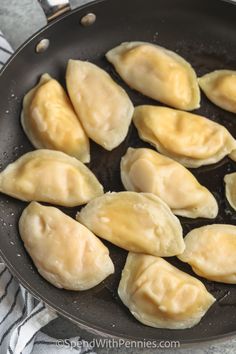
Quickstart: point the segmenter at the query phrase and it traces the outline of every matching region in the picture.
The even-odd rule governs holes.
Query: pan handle
[[[48,21],[49,22],[64,13],[71,10],[70,1],[71,0],[38,0],[38,1],[42,8],[45,14]]]

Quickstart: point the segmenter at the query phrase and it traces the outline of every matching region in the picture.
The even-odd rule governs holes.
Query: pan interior
[[[128,0],[111,0],[94,3],[71,13],[37,34],[27,44],[23,46],[2,72],[0,82],[0,170],[24,153],[33,149],[20,127],[20,113],[23,95],[37,82],[40,75],[46,72],[58,79],[64,85],[65,70],[68,59],[72,58],[92,61],[108,71],[116,81],[126,89],[135,105],[157,103],[128,88],[104,58],[105,52],[123,41],[141,40],[156,43],[177,52],[191,63],[199,76],[216,69],[236,69],[236,48],[235,25],[236,7],[232,4],[217,0]],[[207,288],[218,300],[196,327],[185,330],[172,330],[156,329],[144,326],[135,320],[119,299],[117,295],[117,288],[127,252],[107,243],[117,271],[94,289],[83,292],[71,292],[55,288],[40,277],[25,250],[18,234],[18,219],[26,204],[1,194],[0,199],[0,247],[2,256],[13,273],[27,289],[62,314],[82,325],[103,333],[115,336],[135,339],[178,340],[183,343],[196,342],[228,335],[236,331],[236,286],[210,282],[202,279]],[[224,194],[223,176],[236,170],[236,164],[226,158],[218,164],[193,170],[199,181],[211,190],[217,198],[220,209],[218,217],[214,221],[200,219],[194,220],[181,218],[185,234],[193,228],[212,223],[223,223],[236,224],[236,215],[226,201]],[[104,186],[106,191],[123,191],[119,173],[119,166],[121,157],[129,146],[136,147],[150,146],[139,139],[135,129],[132,125],[125,142],[110,153],[92,142],[92,158],[89,166]],[[195,111],[225,125],[236,139],[236,118],[234,114],[224,111],[210,103],[202,93],[201,109]],[[81,17],[89,12],[94,12],[98,18],[91,27],[81,27],[80,22]],[[44,54],[35,53],[35,45],[43,38],[50,39],[50,46]],[[170,262],[192,275],[190,267],[173,258]],[[74,217],[79,208],[62,210]]]

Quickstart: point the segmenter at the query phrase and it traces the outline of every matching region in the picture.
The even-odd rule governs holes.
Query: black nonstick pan
[[[92,61],[108,71],[116,81],[124,87],[135,104],[155,104],[157,103],[131,90],[124,84],[104,57],[107,50],[124,41],[140,40],[156,43],[177,52],[191,63],[199,76],[215,69],[236,69],[236,7],[233,2],[217,0],[108,0],[98,1],[67,13],[56,19],[26,42],[9,61],[0,74],[0,171],[22,154],[33,149],[23,132],[20,123],[20,114],[23,95],[35,84],[42,73],[47,72],[64,84],[65,70],[68,59],[73,58]],[[217,301],[198,325],[191,329],[181,330],[172,330],[156,329],[145,326],[135,320],[119,299],[117,295],[117,288],[127,253],[107,242],[116,270],[115,274],[96,287],[88,291],[78,292],[60,290],[52,286],[40,276],[26,252],[20,239],[18,231],[18,218],[27,204],[0,194],[0,254],[15,277],[36,297],[42,300],[60,314],[76,322],[79,326],[100,334],[126,339],[143,340],[178,340],[182,344],[192,344],[236,335],[236,286],[210,282],[202,279],[208,290],[216,297]],[[218,200],[220,211],[216,220],[199,219],[195,220],[181,218],[185,234],[193,228],[212,223],[223,223],[236,224],[236,214],[225,200],[223,178],[225,174],[236,171],[236,163],[226,158],[219,163],[193,170],[199,181],[210,189]],[[129,146],[135,147],[150,146],[139,140],[135,127],[131,126],[128,136],[120,146],[111,152],[106,151],[92,142],[92,158],[89,166],[104,186],[106,191],[123,191],[119,173],[119,165],[121,157]],[[236,139],[236,116],[212,105],[202,93],[201,109],[195,111],[225,125]],[[192,275],[190,267],[171,257],[170,262]],[[68,209],[63,208],[65,212],[74,217],[78,208]],[[90,15],[81,21],[83,17],[89,13],[97,16]],[[50,40],[43,42],[38,46],[42,39]]]

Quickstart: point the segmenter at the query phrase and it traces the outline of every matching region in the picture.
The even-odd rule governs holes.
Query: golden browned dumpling
[[[118,146],[126,137],[133,113],[133,105],[124,89],[114,82],[109,74],[97,66],[86,61],[74,60],[69,60],[67,68],[66,77],[67,89],[75,110],[88,136],[98,144],[107,150],[111,150]]]
[[[176,53],[154,44],[142,42],[125,42],[111,50],[106,55],[107,60],[112,63],[119,74],[128,85],[147,96],[166,104],[175,108],[186,110],[192,110],[200,107],[200,93],[195,72],[189,63]]]
[[[207,279],[223,283],[236,284],[236,226],[223,224],[213,224],[194,229],[187,234],[184,240],[186,245],[185,251],[177,257],[182,261],[188,263],[192,268],[195,273]]]
[[[27,93],[24,98],[21,119],[22,125],[25,132],[31,142],[36,148],[41,149],[43,148],[62,151],[86,163],[90,161],[90,156],[89,141],[84,131],[62,86],[55,79],[51,78],[48,74],[44,74],[37,85]]]
[[[47,150],[42,149],[27,153],[11,164],[0,174],[0,192],[4,193],[21,200],[26,201],[41,201],[69,207],[76,206],[87,203],[90,200],[103,194],[103,188],[95,176],[82,162],[59,151]]]
[[[236,113],[236,71],[230,70],[216,70],[199,78],[199,85],[210,101],[211,101],[216,105],[226,110],[231,112]]]
[[[88,203],[77,215],[77,220],[86,226],[99,237],[103,238],[120,247],[130,251],[144,253],[166,257],[182,253],[184,248],[184,243],[182,235],[182,228],[180,222],[174,215],[169,208],[161,199],[154,195],[149,193],[122,192],[114,193],[107,193],[101,197],[99,197]]]
[[[58,288],[63,288],[71,290],[84,290],[89,289],[95,286],[105,279],[109,275],[114,273],[114,266],[109,256],[109,251],[95,235],[85,227],[62,212],[58,209],[53,207],[47,207],[33,201],[24,211],[19,222],[19,231],[25,247],[32,259],[39,272],[45,279]]]
[[[129,253],[122,273],[122,277],[118,289],[118,293],[123,303],[128,307],[130,311],[137,320],[146,325],[153,327],[160,328],[179,329],[190,328],[196,325],[214,302],[216,300],[206,289],[202,282],[174,267],[162,258],[141,254]]]
[[[143,105],[136,107],[133,118],[134,123],[138,131],[140,138],[152,144],[160,152],[172,158],[187,167],[195,168],[204,165],[213,164],[219,161],[236,149],[236,141],[225,127],[210,120],[204,117],[197,115],[164,107]]]
[[[234,173],[232,173],[225,176],[224,179],[226,186],[226,196],[228,201],[233,209],[236,211],[236,172]]]
[[[211,218],[216,218],[218,211],[218,205],[213,195],[203,186],[196,179],[187,169],[177,162],[150,149],[144,148],[135,149],[129,148],[121,161],[121,178],[126,190],[140,192],[153,193],[162,199],[170,207],[174,214],[194,218],[200,217]]]

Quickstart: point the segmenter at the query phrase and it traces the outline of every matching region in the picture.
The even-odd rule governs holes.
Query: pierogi
[[[210,101],[212,101],[216,105],[226,110],[231,112],[236,113],[236,71],[230,70],[217,70],[212,72],[205,75],[198,79],[199,84],[201,88]]]
[[[155,146],[158,151],[177,161],[187,167],[197,168],[203,165],[207,165],[216,163],[232,152],[236,147],[236,141],[225,127],[204,117],[194,114],[164,107],[144,105],[135,108],[133,119],[135,125],[142,140],[146,141]]]
[[[194,229],[187,234],[184,239],[186,247],[184,252],[177,257],[182,261],[188,263],[196,274],[207,279],[223,283],[236,284],[236,226],[223,224],[213,224]]]
[[[88,203],[77,215],[76,219],[87,227],[98,236],[107,240],[116,245],[129,251],[138,252],[167,257],[182,253],[184,248],[184,243],[182,235],[182,228],[180,222],[174,215],[166,204],[158,197],[150,193],[120,192],[107,193],[101,197],[99,197]]]
[[[90,153],[89,140],[82,127],[81,123],[76,115],[71,103],[62,86],[55,79],[51,78],[48,74],[44,74],[37,85],[26,94],[23,101],[23,109],[21,115],[21,120],[24,131],[33,145],[38,149],[49,149],[61,151],[86,163],[90,161]]]
[[[84,290],[89,289],[95,286],[105,279],[109,275],[114,273],[114,266],[109,256],[109,251],[95,235],[85,227],[65,214],[55,207],[47,207],[35,202],[31,202],[29,206],[24,210],[19,222],[19,231],[25,247],[32,259],[39,272],[45,279],[58,288],[64,288],[70,290]]]
[[[236,150],[233,150],[229,156],[232,160],[236,162]]]
[[[66,75],[66,82],[69,95],[75,110],[88,136],[98,144],[107,150],[111,150],[118,146],[126,137],[131,121],[134,109],[133,105],[124,89],[117,84],[113,80],[109,74],[94,64],[85,61],[75,60],[69,60]]]
[[[216,300],[207,290],[201,281],[181,271],[170,264],[162,258],[141,254],[129,253],[127,258],[118,289],[118,293],[123,303],[128,307],[130,311],[137,320],[146,325],[157,328],[180,329],[191,328],[197,324]]]
[[[43,149],[27,153],[11,164],[0,174],[0,192],[24,201],[40,201],[68,207],[76,206],[87,203],[90,200],[103,194],[103,188],[93,173],[80,161],[61,152],[57,151]]]
[[[121,178],[126,190],[130,191],[152,193],[161,198],[171,209],[174,214],[194,218],[200,217],[211,218],[215,218],[218,213],[218,206],[216,200],[212,194],[203,186],[196,179],[187,169],[177,162],[150,149],[144,148],[133,149],[129,148],[121,161]]]
[[[232,208],[236,211],[236,172],[234,173],[232,173],[225,176],[224,179],[226,187],[226,197],[228,201]]]
[[[187,61],[174,52],[154,44],[143,42],[125,42],[109,51],[105,56],[114,66],[116,70],[122,78],[131,88],[135,89],[145,95],[175,108],[186,110],[192,110],[200,107],[200,92],[195,71]]]

